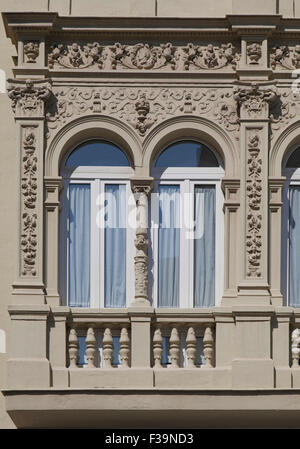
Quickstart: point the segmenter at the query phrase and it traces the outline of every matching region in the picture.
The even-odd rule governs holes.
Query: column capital
[[[8,82],[8,95],[12,102],[12,108],[15,114],[15,118],[21,118],[39,119],[44,118],[44,105],[51,96],[51,79],[33,80],[29,79],[25,80],[9,79]]]
[[[248,82],[242,82],[240,81],[235,83],[236,87],[234,91],[234,98],[238,105],[240,120],[246,120],[250,121],[267,120],[269,119],[269,106],[275,102],[280,96],[277,91],[274,83],[270,85],[266,83]]]
[[[131,178],[131,187],[134,194],[144,193],[148,196],[152,190],[153,188],[153,181],[154,181],[152,177],[148,177],[150,178]]]

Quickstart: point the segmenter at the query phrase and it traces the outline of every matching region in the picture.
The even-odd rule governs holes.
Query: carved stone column
[[[152,187],[152,181],[138,181],[132,180],[132,188],[136,201],[136,237],[135,241],[136,251],[136,255],[134,259],[135,263],[135,298],[131,305],[134,306],[150,306],[150,302],[148,296],[148,249],[149,245],[148,228],[148,195],[150,194]]]
[[[276,92],[267,86],[258,86],[255,82],[247,85],[240,84],[235,93],[235,97],[240,111],[241,132],[241,218],[240,225],[241,229],[240,252],[241,257],[239,266],[241,267],[238,297],[246,304],[270,305],[270,296],[268,274],[268,151],[269,129],[269,106],[276,98]]]
[[[11,99],[17,126],[17,141],[19,155],[18,176],[19,195],[18,220],[17,276],[13,286],[14,302],[22,304],[44,304],[43,261],[43,163],[44,141],[44,105],[51,93],[49,80],[26,81],[16,80],[9,80],[8,95]]]

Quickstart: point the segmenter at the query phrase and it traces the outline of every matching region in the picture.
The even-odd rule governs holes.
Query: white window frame
[[[103,220],[99,229],[95,224],[97,215],[102,204],[98,205],[96,204],[98,196],[104,198],[105,185],[110,184],[125,184],[127,201],[126,210],[126,219],[128,224],[129,211],[131,216],[135,215],[135,211],[129,209],[129,204],[135,209],[135,202],[130,184],[130,179],[134,173],[132,167],[105,167],[81,166],[74,169],[64,168],[61,173],[63,180],[63,189],[61,196],[60,237],[60,293],[63,305],[68,305],[69,266],[68,255],[69,242],[68,231],[69,222],[68,218],[69,210],[68,200],[70,184],[90,184],[91,212],[91,222],[90,267],[90,308],[105,308],[105,285],[104,280],[105,272],[104,259],[105,255],[104,246],[104,218],[103,214],[98,214]],[[134,226],[127,226],[126,231],[126,302],[125,307],[128,307],[134,296],[134,262],[135,248],[134,244],[135,232]]]
[[[215,234],[215,306],[220,306],[223,293],[224,283],[224,216],[223,212],[224,196],[221,187],[221,182],[225,170],[221,167],[186,167],[182,168],[174,167],[170,167],[166,169],[157,168],[153,168],[151,173],[154,178],[154,195],[156,192],[156,197],[151,203],[150,226],[151,224],[151,239],[153,243],[153,247],[150,256],[153,262],[152,272],[153,284],[152,298],[154,307],[158,307],[158,228],[156,224],[158,223],[158,189],[159,185],[180,185],[183,190],[183,193],[194,192],[195,185],[210,185],[215,186],[216,197],[215,208],[215,221],[216,225]],[[179,308],[194,308],[194,243],[194,239],[184,240],[185,229],[181,226],[180,233],[180,244]],[[180,215],[181,223],[184,223],[183,217],[183,213],[188,213],[193,221],[194,213],[194,203],[186,205],[183,209],[181,200],[180,211]],[[191,195],[191,200],[195,196]],[[187,246],[184,242],[188,242]]]
[[[283,174],[286,178],[286,181],[284,185],[283,192],[282,210],[281,233],[281,290],[283,297],[283,303],[285,306],[289,306],[289,273],[290,267],[289,240],[290,218],[289,208],[290,202],[290,186],[300,186],[300,168],[286,168],[283,170]],[[288,157],[285,158],[287,161],[292,152],[289,152]]]

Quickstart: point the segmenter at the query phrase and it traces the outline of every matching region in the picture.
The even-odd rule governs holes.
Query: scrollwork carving
[[[237,113],[237,107],[233,97],[232,89],[223,89],[187,88],[183,89],[169,88],[109,88],[87,88],[83,89],[72,87],[62,87],[56,89],[52,103],[48,105],[46,114],[48,131],[48,137],[54,129],[56,129],[74,117],[93,112],[114,116],[128,123],[136,129],[140,136],[144,137],[153,125],[171,117],[186,114],[193,114],[210,118],[227,131],[233,134],[237,140],[239,136],[239,121]]]

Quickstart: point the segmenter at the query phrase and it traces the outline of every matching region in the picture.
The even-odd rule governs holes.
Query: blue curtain
[[[106,184],[105,189],[106,214],[105,215],[105,307],[126,307],[126,186],[123,184]]]
[[[90,186],[87,184],[70,184],[69,189],[69,276],[69,305],[75,307],[90,307]]]
[[[290,188],[290,205],[289,228],[289,305],[293,307],[300,307],[300,186],[294,186]]]
[[[195,186],[195,228],[194,251],[194,307],[210,307],[214,306],[215,300],[215,188],[212,186]]]
[[[180,241],[180,200],[179,196],[180,190],[179,186],[175,185],[161,185],[159,188],[159,218],[158,241],[158,307],[179,307],[179,263]]]

